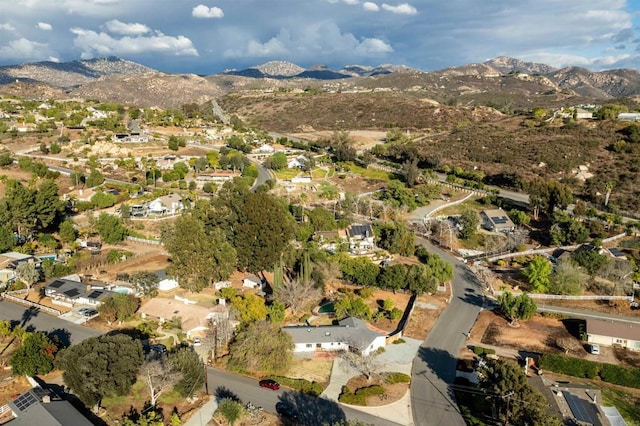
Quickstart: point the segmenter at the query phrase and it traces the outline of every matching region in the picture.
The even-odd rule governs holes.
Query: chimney
[[[92,287],[90,284],[87,284],[86,287],[86,291],[89,292],[91,291]]]
[[[51,402],[50,395],[46,394],[48,395],[43,395],[42,398],[42,403],[47,404]]]

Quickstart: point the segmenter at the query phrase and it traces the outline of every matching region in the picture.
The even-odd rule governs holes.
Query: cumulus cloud
[[[415,7],[407,3],[403,3],[395,6],[383,3],[381,8],[392,13],[398,14],[411,15],[415,15],[418,13]]]
[[[220,18],[224,17],[223,10],[217,7],[210,7],[201,4],[193,8],[192,12],[192,16],[198,18]]]
[[[58,63],[60,62],[60,59],[57,57],[53,56],[49,56],[48,59],[48,61]]]
[[[375,3],[367,1],[363,3],[363,8],[368,11],[377,12],[380,10],[379,6]]]
[[[4,23],[0,24],[0,30],[7,31],[15,31],[15,27],[12,24],[8,23]]]
[[[43,22],[38,22],[36,26],[41,30],[46,31],[51,31],[53,28],[51,24]]]
[[[125,23],[115,19],[105,23],[105,26],[111,33],[123,35],[138,35],[148,33],[150,30],[150,28],[143,24],[137,23]]]
[[[339,27],[334,22],[324,22],[304,27],[300,25],[292,30],[283,29],[275,36],[264,42],[256,40],[249,40],[244,49],[229,49],[223,53],[226,58],[240,58],[244,57],[265,58],[288,57],[300,60],[315,60],[319,57],[344,58],[350,58],[354,55],[360,57],[378,57],[394,51],[391,45],[383,40],[376,38],[359,38],[351,33],[341,31]]]
[[[35,61],[42,60],[51,56],[51,51],[48,45],[49,44],[32,41],[25,38],[22,38],[13,40],[4,45],[0,45],[0,57],[7,58],[13,60],[24,61],[31,60]]]
[[[121,38],[116,38],[104,32],[99,33],[95,31],[74,27],[69,30],[75,35],[74,41],[74,45],[82,50],[82,58],[89,58],[97,56],[126,55],[156,52],[157,53],[166,53],[178,56],[198,56],[198,52],[189,38],[181,35],[175,37],[166,35],[158,31],[156,31],[147,36],[125,36]]]

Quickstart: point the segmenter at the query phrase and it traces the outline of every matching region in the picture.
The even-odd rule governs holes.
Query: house
[[[365,322],[357,318],[349,317],[339,321],[338,325],[322,326],[286,326],[281,329],[290,334],[294,343],[294,352],[338,351],[347,350],[361,354],[365,356],[386,345],[386,335],[370,330]]]
[[[607,346],[620,346],[632,350],[640,350],[640,325],[633,323],[626,323],[607,320],[588,319],[586,323],[587,342]]]
[[[259,147],[252,151],[252,153],[263,154],[272,154],[276,152],[276,151],[274,147],[270,145],[265,143],[266,144],[263,144]]]
[[[256,289],[262,289],[263,284],[261,279],[258,277],[254,275],[249,275],[243,279],[242,282],[242,286],[247,288]]]
[[[7,252],[0,255],[0,287],[4,287],[14,281],[16,277],[16,269],[19,263],[26,262],[34,263],[37,269],[41,264],[41,259],[34,256],[15,252]]]
[[[211,182],[222,183],[233,180],[233,178],[241,175],[242,174],[231,171],[214,171],[210,172],[204,172],[199,174],[196,178],[196,182]]]
[[[64,278],[57,278],[45,286],[45,296],[50,297],[54,304],[59,304],[65,306],[83,305],[98,306],[106,299],[114,296],[114,292],[107,290],[101,286],[95,286],[77,281]]]
[[[576,108],[575,113],[575,118],[578,119],[593,119],[594,115],[592,111],[590,111],[580,108]]]
[[[374,250],[375,249],[374,234],[371,224],[352,224],[346,229],[347,233],[349,245],[349,252],[353,254],[365,254]]]
[[[159,297],[154,298],[150,300],[141,307],[138,312],[142,318],[149,318],[154,319],[162,323],[178,318],[180,318],[181,328],[188,338],[204,335],[212,320],[221,320],[229,317],[229,307],[222,305],[217,305],[213,307],[207,307],[199,305],[195,302],[177,296],[172,299]]]
[[[515,225],[505,212],[501,209],[495,209],[491,210],[485,210],[480,213],[482,221],[482,226],[487,230],[494,232],[500,232],[507,233],[511,232],[515,230]]]
[[[18,396],[6,405],[0,408],[0,412],[9,409],[14,418],[10,420],[10,424],[17,426],[23,425],[28,426],[34,425],[45,426],[64,426],[68,425],[81,426],[91,426],[93,423],[86,418],[69,402],[63,399],[51,390],[36,387]]]
[[[184,209],[182,202],[182,197],[178,194],[170,194],[158,198],[152,201],[148,205],[147,210],[149,214],[174,214]]]
[[[300,155],[292,159],[288,160],[287,167],[290,168],[297,168],[301,169],[306,167],[310,160],[305,156],[304,155]]]
[[[640,121],[640,113],[619,113],[617,119],[620,121]]]

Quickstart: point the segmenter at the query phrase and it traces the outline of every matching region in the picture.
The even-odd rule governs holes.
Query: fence
[[[128,236],[127,239],[128,240],[140,243],[153,245],[162,246],[164,246],[162,242],[158,240],[154,240],[146,239],[130,236]]]
[[[475,192],[472,192],[468,194],[468,195],[461,199],[453,202],[447,203],[437,207],[431,211],[427,213],[424,217],[425,220],[432,216],[436,213],[444,209],[463,203],[477,194],[473,193]]]
[[[559,295],[536,293],[528,293],[529,297],[533,299],[548,300],[615,300],[619,300],[632,301],[632,297],[630,296],[597,295],[585,295],[579,296],[563,295]],[[497,297],[503,294],[503,291],[492,291],[492,294]],[[523,293],[514,292],[512,293],[515,297]]]
[[[13,296],[7,293],[2,293],[2,296],[6,299],[21,304],[36,308],[43,311],[57,316],[62,314],[59,310],[42,305],[38,304],[38,303],[23,299]]]

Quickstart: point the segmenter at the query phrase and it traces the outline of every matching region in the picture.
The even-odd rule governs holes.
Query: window
[[[623,344],[626,342],[622,339],[616,339],[616,344]]]
[[[311,348],[313,345],[309,343],[307,344],[306,345],[307,348]]]

